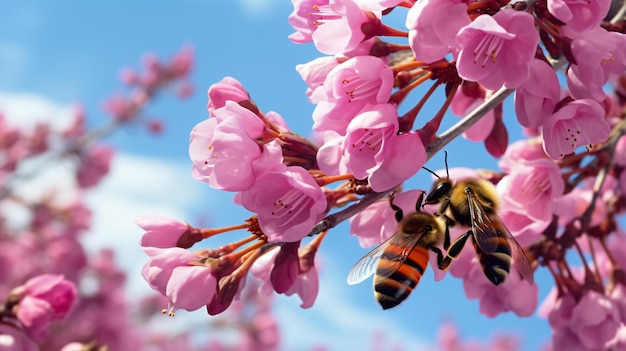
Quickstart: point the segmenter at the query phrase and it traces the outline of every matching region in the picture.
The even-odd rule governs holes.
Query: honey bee
[[[462,235],[446,248],[448,254],[439,265],[439,269],[446,270],[453,259],[457,258],[470,235],[479,261],[487,278],[495,285],[502,283],[509,274],[512,261],[523,278],[530,284],[534,284],[533,270],[525,253],[497,213],[499,208],[498,196],[495,187],[490,181],[480,178],[470,178],[453,183],[447,174],[446,179],[440,178],[436,181],[426,198],[425,204],[440,204],[435,216],[444,217],[447,225],[452,226],[456,223],[472,228]],[[452,218],[445,215],[448,208]],[[446,155],[446,173],[447,171],[447,153]]]
[[[351,285],[359,283],[375,273],[373,282],[375,298],[383,309],[388,309],[396,306],[405,300],[417,285],[427,266],[429,258],[429,249],[437,254],[438,263],[442,262],[444,258],[442,251],[436,245],[442,241],[449,246],[449,232],[444,220],[428,213],[420,212],[425,195],[423,191],[416,202],[416,211],[404,217],[401,209],[393,203],[393,193],[390,197],[390,204],[395,213],[395,217],[398,222],[397,232],[359,260],[350,271],[346,281]]]

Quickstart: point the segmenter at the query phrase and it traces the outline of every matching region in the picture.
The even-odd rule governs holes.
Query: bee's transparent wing
[[[378,273],[382,276],[387,277],[395,273],[415,247],[420,239],[421,235],[407,235],[397,232],[364,256],[353,266],[348,275],[347,279],[347,283],[351,285],[360,283],[368,278],[376,272],[380,258],[385,254],[385,258],[392,262],[385,270]],[[398,250],[391,252],[385,252],[389,245],[397,246]]]

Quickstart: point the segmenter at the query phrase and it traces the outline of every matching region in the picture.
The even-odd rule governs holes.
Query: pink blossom
[[[322,145],[318,150],[316,156],[316,160],[321,171],[328,175],[336,175],[349,173],[345,163],[346,159],[343,157],[342,147],[343,141],[345,137],[340,135],[334,131],[330,130],[322,133],[324,134],[324,141]]]
[[[506,225],[509,230],[521,246],[529,246],[537,242],[543,234],[544,229],[548,227],[551,222],[552,209],[550,207],[550,212],[542,214],[537,218],[527,213],[528,208],[511,201],[506,198],[502,199],[500,214],[502,220]],[[553,201],[548,204],[552,205]]]
[[[427,160],[426,150],[418,133],[413,132],[400,134],[391,139],[388,144],[386,152],[387,156],[380,166],[369,176],[368,180],[373,190],[379,192],[388,190],[400,184],[411,177],[420,170]]]
[[[267,295],[272,294],[275,290],[271,281],[270,276],[274,266],[275,259],[280,249],[281,248],[275,247],[265,253],[253,263],[250,269],[250,274],[261,281],[258,291],[260,294]]]
[[[52,319],[52,310],[49,303],[41,299],[27,295],[20,300],[20,301],[16,315],[23,327],[26,335],[31,339],[39,343],[43,343],[49,335],[49,325]]]
[[[288,18],[289,24],[297,31],[288,36],[292,42],[300,44],[306,43],[312,41],[312,33],[317,29],[318,25],[312,16],[315,9],[320,7],[324,8],[329,5],[329,0],[292,0],[292,2],[294,9]]]
[[[221,81],[210,86],[207,93],[209,101],[207,107],[208,111],[221,108],[225,106],[227,101],[232,101],[238,103],[250,99],[249,94],[240,82],[234,78],[230,77],[224,77]]]
[[[259,138],[263,135],[265,126],[261,120],[249,110],[231,101],[227,101],[225,107],[213,110],[214,116],[196,125],[191,133],[189,152],[190,157],[193,162],[193,177],[198,180],[209,183],[213,188],[229,191],[241,191],[249,188],[254,184],[255,178],[258,174],[280,163],[282,153],[279,145],[275,141],[261,145],[254,139]]]
[[[457,61],[458,74],[464,79],[478,82],[488,89],[495,90],[499,88],[504,84],[507,88],[516,88],[525,82],[529,75],[529,63],[534,57],[539,40],[539,36],[535,30],[533,16],[526,12],[509,10],[503,10],[492,16],[488,15],[482,15],[460,30],[456,38],[457,43],[461,49]]]
[[[342,62],[339,58],[331,56],[323,56],[315,59],[307,63],[296,65],[296,70],[300,75],[302,79],[307,85],[306,95],[311,99],[314,92],[318,87],[322,86],[326,78],[331,70]],[[311,100],[312,103],[317,103],[318,101]]]
[[[319,283],[318,274],[316,266],[318,263],[316,259],[317,246],[310,243],[310,244],[299,249],[298,253],[299,257],[298,276],[293,284],[285,293],[288,297],[294,294],[298,294],[302,302],[300,308],[308,308],[312,307],[319,291]]]
[[[198,257],[194,254],[184,249],[176,247],[164,249],[148,247],[144,248],[150,259],[144,266],[142,270],[143,277],[153,289],[168,297],[169,303],[167,310],[171,315],[178,309],[184,309],[190,311],[196,310],[210,302],[216,291],[217,286],[216,279],[209,267],[190,264],[190,262],[197,261]]]
[[[534,160],[547,159],[541,143],[532,139],[523,139],[512,143],[508,146],[506,151],[497,165],[505,172],[510,172],[517,164]]]
[[[315,223],[322,219],[327,210],[326,198],[322,190],[308,172],[300,167],[292,167],[282,166],[266,172],[257,177],[253,187],[242,192],[241,203],[247,209],[258,214],[259,225],[270,242],[292,242],[300,240],[309,233]]]
[[[554,199],[561,196],[564,190],[564,183],[560,169],[555,163],[546,159],[540,159],[521,163],[511,169],[509,175],[505,176],[497,185],[498,192],[504,200],[501,212],[502,217],[509,229],[522,245],[529,245],[535,242],[552,220],[553,207]],[[517,216],[508,216],[510,212],[517,213]],[[519,219],[525,224],[520,226]]]
[[[515,91],[515,110],[517,118],[520,124],[527,128],[534,128],[539,126],[552,115],[555,107],[559,101],[560,95],[560,85],[555,71],[545,62],[534,58],[529,65],[530,74],[528,80]]]
[[[582,1],[574,0],[547,0],[548,11],[558,19],[566,24],[568,29],[577,32],[587,31],[599,26],[602,19],[606,16],[611,4],[611,0]]]
[[[358,179],[365,179],[378,169],[385,160],[388,154],[385,146],[396,136],[398,131],[398,119],[396,107],[390,104],[380,104],[378,105],[366,105],[363,112],[356,116],[349,124],[346,131],[346,136],[343,140],[341,147],[345,163],[349,173],[353,174]]]
[[[23,286],[22,296],[29,296],[47,302],[51,311],[51,319],[64,319],[72,307],[77,297],[78,293],[76,288],[73,282],[67,280],[61,275],[43,274],[30,279]]]
[[[103,108],[105,112],[109,114],[117,121],[122,123],[131,121],[136,115],[138,107],[132,100],[124,96],[120,95],[116,95],[107,99],[103,104]]]
[[[284,293],[290,289],[293,285],[298,276],[299,264],[298,250],[300,245],[299,241],[295,242],[285,243],[281,246],[274,260],[274,263],[270,273],[270,280],[274,289],[278,293]]]
[[[140,245],[143,247],[150,247],[163,248],[176,247],[182,235],[191,229],[187,223],[164,217],[139,217],[135,219],[135,223],[145,231],[140,240]]]
[[[588,145],[605,141],[608,137],[610,132],[610,127],[604,116],[604,110],[600,104],[593,100],[589,99],[579,99],[568,103],[563,106],[545,121],[541,129],[542,138],[545,152],[553,159],[560,159],[565,155],[573,153],[576,148],[583,145]]]
[[[455,50],[459,47],[455,39],[460,29],[470,24],[471,20],[467,14],[467,5],[460,0],[423,0],[415,3],[408,12],[406,22],[406,26],[409,30],[409,43],[414,54],[417,60],[427,63],[434,62],[444,58],[451,50]]]
[[[32,340],[24,334],[24,332],[17,327],[5,322],[0,323],[0,350],[5,351],[38,351],[39,349],[38,345]]]
[[[349,59],[331,70],[322,86],[317,89],[311,98],[314,101],[319,101],[313,113],[314,124],[313,129],[317,131],[334,130],[343,136],[350,121],[368,104],[380,104],[387,103],[391,95],[394,79],[392,70],[379,58],[371,56],[360,56]]]
[[[298,31],[288,37],[294,42],[301,43],[312,41],[320,52],[327,54],[340,54],[353,49],[366,38],[361,28],[363,24],[369,22],[371,14],[360,9],[358,4],[352,0],[318,0],[314,1],[308,0],[292,0],[295,9],[289,17],[289,23]]]
[[[615,303],[603,294],[593,291],[587,291],[582,298],[573,309],[570,324],[572,330],[578,337],[583,345],[588,349],[602,349],[605,344],[614,338],[620,325],[620,314]]]
[[[531,315],[535,311],[538,301],[538,284],[529,285],[520,275],[512,264],[511,270],[504,282],[497,286],[494,285],[486,278],[480,265],[473,265],[469,274],[464,281],[464,287],[466,296],[470,299],[480,299],[480,313],[488,317],[492,318],[501,313],[511,311],[521,317],[526,317]]]
[[[111,162],[114,152],[113,148],[100,144],[93,144],[91,147],[87,148],[86,153],[81,155],[81,161],[78,169],[76,173],[77,182],[81,188],[90,188],[98,184],[101,180],[109,171]]]
[[[559,218],[559,224],[564,225],[575,218],[583,214],[589,205],[593,194],[593,190],[577,187],[568,193],[556,199],[553,206],[554,212]],[[596,226],[604,220],[606,213],[605,207],[603,201],[597,201],[593,212],[591,216],[590,226]]]
[[[571,43],[571,52],[575,59],[575,63],[571,65],[567,72],[567,82],[572,96],[579,99],[590,98],[600,102],[604,100],[606,95],[602,88],[611,76],[617,76],[622,74],[626,69],[626,35],[619,33],[611,32],[599,27],[592,30],[585,31],[583,35],[573,39]]]

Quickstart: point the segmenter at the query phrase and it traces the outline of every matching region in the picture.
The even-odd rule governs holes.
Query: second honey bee
[[[444,257],[441,251],[436,245],[444,241],[444,246],[450,242],[448,229],[444,220],[428,213],[420,212],[424,197],[423,191],[416,202],[416,212],[410,214],[405,217],[399,207],[393,204],[393,194],[390,198],[390,203],[398,222],[398,228],[397,232],[358,261],[350,271],[347,280],[349,284],[358,284],[374,274],[374,291],[375,297],[383,309],[395,307],[406,299],[419,282],[427,266],[429,258],[429,250],[436,253],[440,264],[444,261]]]
[[[442,269],[447,269],[452,260],[458,256],[470,235],[479,261],[487,278],[495,285],[502,283],[510,273],[511,261],[524,279],[530,284],[534,284],[533,271],[525,253],[497,213],[499,208],[498,195],[494,186],[490,181],[480,178],[470,178],[454,183],[448,177],[444,178],[439,178],[427,196],[425,204],[439,204],[439,208],[435,215],[446,219],[448,225],[452,225],[456,222],[471,229],[455,240],[447,250],[447,255],[438,267]],[[452,218],[445,215],[448,208]]]

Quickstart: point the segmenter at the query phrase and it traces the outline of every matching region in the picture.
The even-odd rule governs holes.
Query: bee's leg
[[[433,252],[437,254],[437,263],[440,268],[444,260],[444,256],[442,252],[439,248],[433,246],[431,249]]]
[[[452,260],[457,258],[470,235],[473,233],[470,229],[469,231],[463,234],[455,240],[447,251],[447,255],[442,261],[439,265],[440,270],[447,270]]]
[[[395,218],[397,222],[400,222],[402,220],[403,216],[403,210],[398,206],[393,203],[396,193],[395,189],[389,196],[389,200],[390,206],[395,213]]]
[[[444,244],[444,250],[448,251],[450,246],[450,240],[451,242],[450,235],[449,226],[447,223],[446,226],[444,236],[444,241],[443,246]]]
[[[423,202],[426,192],[422,191],[416,203],[416,207],[415,208],[416,212],[420,212],[423,205],[422,206]]]
[[[448,226],[453,226],[455,225],[455,221],[446,215],[445,212],[449,206],[450,204],[450,200],[447,196],[441,202],[437,211],[433,214],[438,217],[443,217],[446,222]]]

